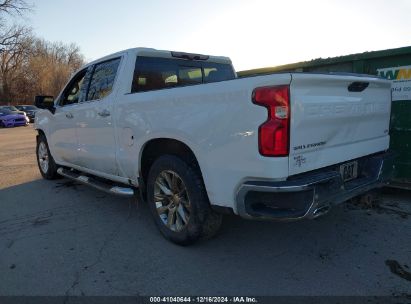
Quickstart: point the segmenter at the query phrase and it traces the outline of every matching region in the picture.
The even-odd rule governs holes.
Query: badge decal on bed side
[[[300,167],[304,164],[306,163],[306,158],[304,156],[300,155],[298,156],[294,156],[294,162],[295,160],[294,167]]]
[[[307,144],[304,144],[293,147],[293,149],[294,151],[303,150],[311,148],[314,148],[322,146],[326,144],[326,141],[324,141],[320,142]]]

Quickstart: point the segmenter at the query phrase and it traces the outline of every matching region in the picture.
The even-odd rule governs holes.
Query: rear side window
[[[118,68],[120,62],[120,58],[114,59],[96,64],[92,73],[89,87],[86,100],[88,101],[93,100],[101,99],[110,94],[111,93],[115,78]]]
[[[192,85],[226,80],[230,80],[235,78],[234,72],[231,65],[208,62],[192,61],[176,59],[159,58],[151,57],[137,57],[131,91],[131,93],[163,89],[173,87]]]

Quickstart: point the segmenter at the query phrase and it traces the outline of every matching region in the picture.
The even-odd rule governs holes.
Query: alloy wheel
[[[46,174],[48,170],[49,166],[49,157],[47,148],[45,143],[44,142],[40,142],[39,144],[38,153],[38,158],[41,170]]]
[[[176,172],[169,170],[162,171],[157,177],[154,186],[154,200],[157,212],[164,225],[174,232],[180,232],[187,226],[190,216],[191,210],[191,206],[186,187],[180,176]]]

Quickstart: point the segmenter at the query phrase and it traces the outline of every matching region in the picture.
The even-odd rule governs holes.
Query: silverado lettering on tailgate
[[[313,117],[322,116],[332,116],[345,115],[347,114],[352,115],[356,115],[360,116],[369,114],[382,112],[386,112],[388,108],[387,104],[377,103],[367,103],[363,104],[355,103],[337,103],[335,104],[316,104],[308,105],[306,113],[310,116],[315,116]]]

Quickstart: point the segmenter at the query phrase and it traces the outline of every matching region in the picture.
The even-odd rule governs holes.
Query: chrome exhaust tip
[[[312,218],[316,218],[320,216],[325,215],[330,210],[330,206],[328,205],[324,205],[326,206],[321,206],[315,209],[312,214]]]

